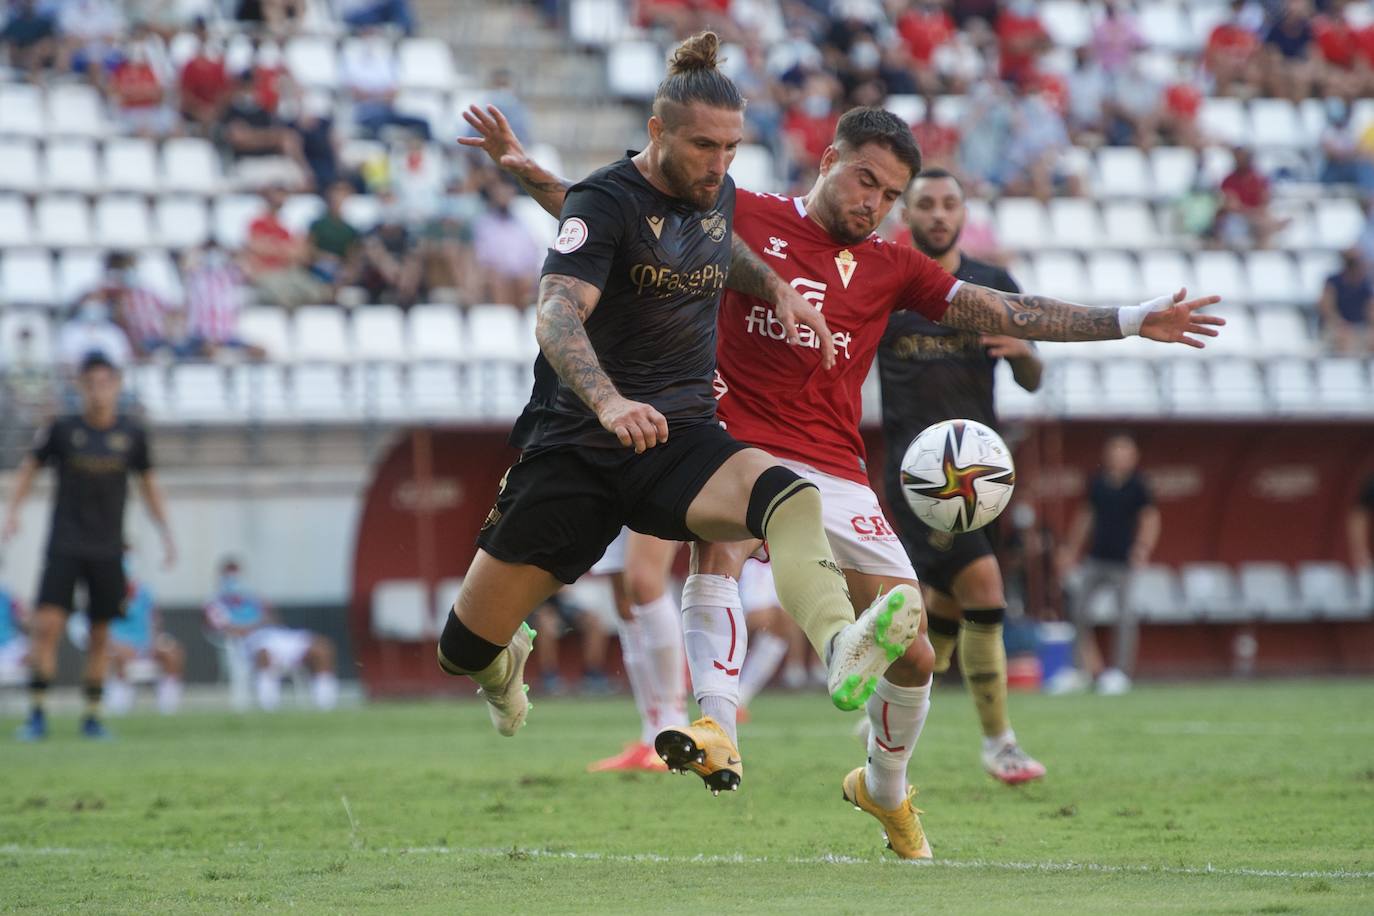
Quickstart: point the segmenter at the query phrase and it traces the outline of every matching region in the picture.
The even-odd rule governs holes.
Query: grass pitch
[[[864,755],[849,731],[855,719],[831,709],[823,696],[764,696],[741,734],[746,776],[740,793],[713,799],[695,776],[585,774],[586,762],[616,750],[636,729],[630,701],[537,700],[527,728],[515,739],[498,738],[477,702],[386,704],[332,714],[138,716],[114,722],[119,739],[107,745],[81,742],[73,718],[56,718],[53,738],[39,746],[0,743],[0,910],[113,913],[283,911],[320,912],[625,913],[1374,913],[1374,684],[1346,681],[1143,688],[1124,698],[1015,696],[1012,709],[1022,743],[1050,767],[1045,782],[1012,790],[981,772],[974,710],[958,686],[939,688],[914,768],[936,865],[902,865],[883,849],[876,822],[840,801],[840,780]]]

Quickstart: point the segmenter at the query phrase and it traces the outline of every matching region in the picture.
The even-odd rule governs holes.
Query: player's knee
[[[657,600],[666,592],[666,583],[663,576],[653,569],[637,567],[626,570],[625,577],[627,594],[631,604],[642,606]]]
[[[254,656],[254,660],[256,667],[260,670],[268,670],[271,666],[271,659],[270,655],[266,649],[259,649]]]
[[[763,471],[756,480],[750,494],[746,515],[746,528],[759,539],[764,539],[766,530],[773,516],[784,504],[791,503],[795,505],[807,501],[814,501],[818,520],[819,516],[820,495],[817,487],[791,470],[781,465],[775,465]]]
[[[929,640],[924,636],[920,636],[909,645],[904,653],[890,668],[888,674],[889,680],[898,679],[903,683],[924,683],[934,671],[935,663],[935,653]]]
[[[738,581],[744,564],[757,542],[724,543],[696,542],[692,545],[692,573],[697,574],[727,576]]]

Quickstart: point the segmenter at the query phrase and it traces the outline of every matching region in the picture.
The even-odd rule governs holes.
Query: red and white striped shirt
[[[152,341],[162,341],[167,339],[167,317],[170,307],[162,298],[148,289],[138,286],[125,287],[121,301],[121,320],[132,339],[139,345]]]
[[[203,261],[185,274],[184,281],[187,303],[187,330],[189,338],[198,339],[214,344],[233,342],[237,334],[237,323],[242,304],[242,283],[239,271],[232,263],[218,263]]]

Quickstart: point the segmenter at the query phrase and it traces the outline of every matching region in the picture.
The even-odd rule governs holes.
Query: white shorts
[[[743,609],[746,615],[780,606],[775,588],[770,564],[751,557],[746,562],[740,577],[739,586]]]
[[[840,568],[866,574],[916,580],[916,573],[892,525],[885,517],[876,495],[869,486],[825,473],[800,462],[780,458],[778,462],[819,487],[823,504],[823,523],[831,547]]]
[[[269,658],[269,664],[273,669],[285,671],[301,666],[312,642],[313,633],[307,630],[278,627],[270,627],[253,631],[244,640],[244,650],[251,660],[261,651],[265,651]]]
[[[629,528],[622,528],[621,532],[607,548],[600,560],[588,571],[587,575],[600,576],[625,572],[626,547],[629,533]]]

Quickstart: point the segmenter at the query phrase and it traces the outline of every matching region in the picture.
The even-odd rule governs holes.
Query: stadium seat
[[[101,282],[104,272],[104,255],[98,251],[87,249],[72,249],[59,252],[56,267],[58,302],[62,304],[71,303]]]
[[[100,94],[94,86],[83,83],[69,83],[51,86],[47,94],[47,133],[51,136],[64,136],[101,137],[112,132],[105,118]]]
[[[1149,2],[1140,4],[1137,14],[1137,24],[1147,46],[1174,52],[1198,48],[1198,36],[1194,35],[1181,7],[1173,3]]]
[[[1219,330],[1219,337],[1206,339],[1206,355],[1214,357],[1232,355],[1249,357],[1255,355],[1258,338],[1254,319],[1249,310],[1231,300],[1227,300],[1208,309],[1211,314],[1225,319],[1227,324]],[[1207,288],[1200,283],[1196,291],[1191,291],[1191,295],[1196,295]]]
[[[454,128],[459,122],[454,119],[454,109],[449,103],[449,95],[430,89],[406,89],[397,94],[395,101],[395,109],[403,114],[421,118],[426,121],[434,132],[442,136],[454,134]],[[398,150],[396,154],[398,158],[402,153]]]
[[[2,308],[0,312],[0,366],[11,367],[17,365],[45,366],[52,363],[54,356],[54,334],[47,313],[36,310],[12,308]]]
[[[239,319],[238,332],[245,341],[263,348],[272,360],[281,361],[290,358],[292,351],[291,342],[285,310],[272,306],[248,306],[243,309]]]
[[[1303,621],[1313,619],[1314,614],[1297,599],[1292,575],[1283,563],[1253,562],[1240,565],[1238,581],[1241,605],[1253,616],[1268,620],[1283,621]]]
[[[579,46],[603,47],[620,42],[632,31],[625,6],[620,0],[572,0],[568,12],[568,25],[570,38]]]
[[[92,244],[91,223],[89,208],[84,198],[71,195],[48,195],[39,198],[34,208],[35,240],[40,244],[55,248],[88,246]]]
[[[1345,249],[1354,244],[1364,224],[1364,219],[1359,206],[1354,200],[1339,198],[1319,198],[1314,205],[1314,214],[1318,243],[1323,247],[1334,249]]]
[[[519,196],[512,201],[511,211],[538,244],[544,247],[551,247],[556,239],[558,232],[558,221],[552,216],[533,198],[526,196]]]
[[[297,83],[308,88],[332,92],[338,89],[340,83],[338,62],[333,43],[329,39],[317,36],[297,36],[288,41],[284,51],[285,63],[293,78]]]
[[[154,236],[148,207],[143,198],[125,194],[101,196],[97,201],[94,214],[96,243],[107,248],[116,249],[142,248],[153,244]]]
[[[224,367],[211,364],[184,363],[173,367],[171,378],[171,412],[179,422],[202,423],[225,423],[239,419],[231,402],[226,382],[226,371]]]
[[[1231,415],[1257,415],[1266,412],[1270,402],[1259,367],[1253,360],[1240,358],[1223,358],[1210,361],[1210,401],[1216,412]]]
[[[1155,194],[1160,198],[1168,200],[1177,198],[1192,188],[1197,178],[1198,158],[1194,150],[1187,147],[1155,147],[1150,152],[1150,160]]]
[[[251,418],[269,422],[278,422],[291,419],[294,412],[285,367],[273,364],[253,364],[236,368],[240,381],[236,384],[241,385],[248,414]]]
[[[1102,205],[1104,235],[1094,246],[1104,244],[1114,247],[1135,250],[1158,246],[1161,240],[1152,212],[1148,204],[1138,201],[1112,201]]]
[[[352,316],[352,351],[355,359],[376,362],[401,362],[407,359],[404,316],[398,307],[387,305],[374,305],[357,309]]]
[[[325,201],[318,194],[294,194],[287,199],[282,208],[280,216],[282,222],[292,233],[303,236],[307,234],[310,226],[314,221],[324,214],[326,207]]]
[[[1358,619],[1369,616],[1370,609],[1360,608],[1350,571],[1342,564],[1333,562],[1307,562],[1299,565],[1297,575],[1298,599],[1305,609],[1324,619]]]
[[[1101,388],[1096,364],[1091,361],[1082,359],[1053,360],[1049,365],[1049,375],[1055,385],[1056,402],[1070,415],[1100,415],[1106,411],[1102,403]]]
[[[447,618],[462,588],[464,576],[444,578],[435,584],[433,597],[435,629],[436,634],[441,632],[446,623]]]
[[[1095,202],[1086,198],[1053,198],[1048,207],[1051,231],[1050,247],[1061,247],[1087,249],[1101,245],[1104,233]]]
[[[43,185],[47,190],[72,191],[88,194],[95,194],[101,188],[95,145],[87,140],[69,139],[49,141],[45,152]]]
[[[533,359],[538,349],[536,341],[529,337],[524,319],[524,310],[501,304],[474,305],[467,310],[467,359],[472,360],[516,360]]]
[[[422,419],[451,418],[464,415],[469,408],[465,407],[471,401],[463,397],[460,387],[458,367],[450,363],[427,363],[413,366],[409,374],[409,395],[408,402],[414,415]]]
[[[166,368],[156,364],[136,366],[130,375],[130,380],[135,398],[154,422],[164,422],[170,419],[173,413],[172,402]]]
[[[997,414],[1005,418],[1025,418],[1039,416],[1044,412],[1045,404],[1042,394],[1045,389],[1043,385],[1039,392],[1027,392],[1015,381],[1011,367],[1005,360],[999,360],[995,370],[995,393]]]
[[[1260,147],[1296,147],[1301,145],[1304,132],[1297,107],[1288,99],[1276,98],[1256,98],[1249,103],[1251,131],[1248,143]]]
[[[349,360],[350,352],[343,311],[337,306],[323,305],[301,306],[293,313],[293,358],[298,361],[310,361],[332,363],[343,363]]]
[[[399,44],[397,58],[399,84],[406,89],[425,89],[447,93],[453,89],[457,79],[450,47],[442,40],[430,38],[411,38],[402,40]]]
[[[184,292],[179,271],[169,252],[162,249],[148,249],[139,254],[135,268],[137,282],[148,288],[173,306],[180,306],[184,301]]]
[[[962,121],[968,106],[966,97],[961,95],[943,95],[935,98],[935,120],[944,126],[957,125]]]
[[[1003,246],[1014,249],[1037,249],[1051,246],[1053,242],[1050,236],[1048,217],[1041,202],[1033,198],[1004,198],[996,205],[997,234]]]
[[[1369,361],[1357,358],[1327,358],[1316,361],[1316,394],[1321,411],[1330,413],[1368,415],[1374,413],[1374,393],[1370,389]]]
[[[158,198],[154,205],[153,219],[157,244],[176,249],[193,248],[203,246],[210,237],[210,220],[206,204],[198,197],[186,195],[171,195]]]
[[[430,596],[424,583],[418,579],[393,580],[378,581],[372,589],[370,616],[372,635],[380,639],[406,641],[417,641],[435,637],[435,631]]]
[[[1298,111],[1301,133],[1299,146],[1312,149],[1319,146],[1321,133],[1325,130],[1328,123],[1325,100],[1321,98],[1307,98],[1300,101],[1298,105]]]
[[[1076,0],[1044,0],[1039,5],[1039,18],[1055,45],[1076,48],[1086,45],[1091,37],[1093,26],[1088,6]]]
[[[1340,271],[1340,258],[1335,252],[1307,252],[1298,257],[1299,288],[1301,293],[1300,303],[1314,309],[1319,301],[1328,278]]]
[[[1232,146],[1245,143],[1251,134],[1249,120],[1243,104],[1239,99],[1224,97],[1206,97],[1202,101],[1198,116],[1198,124],[1204,136],[1214,143]]]
[[[1101,147],[1096,154],[1096,170],[1093,190],[1096,197],[1118,197],[1141,198],[1149,197],[1152,192],[1149,164],[1143,151],[1136,147]]]
[[[1152,416],[1161,413],[1161,403],[1158,384],[1152,364],[1148,361],[1137,359],[1111,359],[1100,367],[1102,385],[1099,395],[1103,411],[1113,415],[1132,416]]]
[[[223,184],[219,160],[214,148],[208,141],[195,138],[175,138],[164,142],[162,149],[162,168],[160,176],[161,188],[170,191],[185,191],[209,196],[218,192]]]
[[[1193,269],[1196,286],[1190,290],[1195,295],[1220,295],[1224,302],[1233,306],[1246,304],[1249,300],[1249,292],[1238,256],[1230,251],[1200,251],[1193,256]]]
[[[355,419],[359,411],[355,374],[342,365],[317,365],[296,366],[292,372],[290,388],[293,414],[300,419],[333,422]]]
[[[1079,254],[1063,252],[1041,252],[1034,257],[1036,275],[1038,282],[1036,293],[1082,303],[1090,296],[1085,267]]]
[[[1311,412],[1318,406],[1315,381],[1310,362],[1291,358],[1271,361],[1267,367],[1267,373],[1269,393],[1276,411],[1281,414],[1289,414]]]
[[[0,194],[0,248],[33,245],[33,232],[29,205],[24,198],[17,194]]]
[[[1307,302],[1312,298],[1301,290],[1297,265],[1289,254],[1282,251],[1253,251],[1245,253],[1245,280],[1249,290],[1252,304],[1265,303],[1285,304]]]
[[[1197,618],[1209,621],[1235,621],[1248,619],[1250,615],[1240,603],[1232,570],[1225,563],[1188,563],[1181,568],[1181,582],[1184,607]]]
[[[742,144],[737,150],[736,156],[730,167],[730,173],[739,188],[762,193],[770,193],[784,190],[783,185],[778,179],[771,152],[764,146],[755,144]]]
[[[369,363],[358,367],[359,381],[359,403],[364,417],[394,421],[404,419],[409,416],[409,396],[406,386],[405,372],[401,365],[385,363]]]
[[[1088,302],[1119,305],[1124,304],[1133,304],[1142,298],[1143,284],[1133,256],[1124,253],[1098,250],[1088,254]]]
[[[246,240],[248,228],[251,222],[264,211],[264,204],[261,198],[254,195],[236,194],[218,196],[213,205],[213,230],[214,236],[219,245],[227,250],[236,251],[240,249]]]
[[[1134,608],[1141,619],[1153,623],[1192,623],[1195,618],[1185,604],[1180,594],[1176,575],[1170,567],[1159,565],[1147,565],[1132,575],[1127,588],[1127,599]]]
[[[1161,397],[1165,412],[1177,415],[1213,415],[1217,410],[1211,391],[1211,386],[1206,361],[1186,356],[1167,360],[1160,365]]]
[[[610,93],[620,98],[637,101],[649,101],[654,96],[662,69],[663,55],[655,42],[631,40],[611,45],[607,52],[607,83]]]
[[[138,192],[151,195],[160,188],[157,170],[156,150],[150,141],[139,138],[112,138],[104,144],[102,160],[102,174],[105,187],[110,190]]]
[[[0,136],[7,135],[33,137],[41,137],[47,133],[46,119],[42,103],[43,99],[41,90],[35,85],[5,82],[0,84]]]
[[[1271,307],[1255,310],[1256,339],[1258,344],[1258,355],[1286,355],[1311,356],[1316,354],[1317,342],[1307,316],[1301,309],[1289,307]]]
[[[1271,204],[1271,214],[1277,219],[1287,221],[1282,229],[1273,236],[1273,244],[1280,250],[1290,250],[1319,247],[1319,243],[1311,207],[1306,199],[1278,199]]]
[[[41,185],[40,160],[36,144],[29,140],[21,138],[0,139],[0,191],[17,191],[30,194]]]
[[[410,349],[411,357],[416,360],[431,360],[454,361],[461,360],[465,353],[462,329],[456,307],[443,304],[428,304],[413,306],[408,313]]]
[[[44,249],[9,249],[0,260],[0,304],[7,306],[51,306],[57,304],[58,299],[51,255]]]
[[[899,116],[910,125],[915,125],[924,119],[926,107],[925,100],[922,96],[911,94],[893,94],[888,96],[883,105],[885,109]]]
[[[1149,292],[1158,295],[1184,287],[1195,293],[1198,289],[1190,263],[1181,252],[1174,250],[1144,251],[1139,258],[1141,276],[1146,278],[1150,286]]]
[[[1203,150],[1202,167],[1205,180],[1212,185],[1218,185],[1234,168],[1234,157],[1231,146],[1212,145]],[[1235,101],[1239,104],[1237,100],[1226,99],[1228,102]]]

